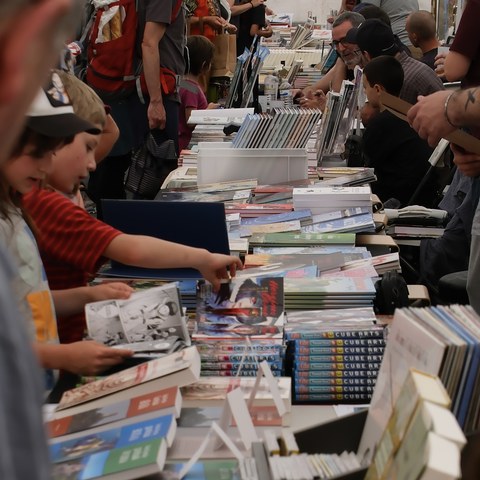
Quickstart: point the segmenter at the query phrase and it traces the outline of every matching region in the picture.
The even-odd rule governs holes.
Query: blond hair
[[[96,125],[104,126],[106,122],[106,116],[104,103],[94,91],[89,86],[73,75],[62,70],[54,70],[59,76],[71,101],[75,114],[82,118],[84,120]]]

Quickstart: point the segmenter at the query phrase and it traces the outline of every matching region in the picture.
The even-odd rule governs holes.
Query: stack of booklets
[[[269,113],[265,113],[249,115],[246,118],[233,141],[234,148],[277,148],[304,149],[309,138],[313,130],[321,117],[321,111],[318,109],[276,108]]]
[[[389,333],[388,342],[360,445],[359,453],[369,459],[388,423],[392,410],[391,406],[397,401],[403,384],[411,367],[432,375],[438,375],[452,400],[452,411],[463,430],[467,432],[478,430],[480,421],[480,368],[480,318],[470,306],[451,305],[438,307],[397,309]]]
[[[340,177],[347,177],[351,175],[355,176],[357,175],[364,175],[368,178],[370,177],[373,169],[366,167],[361,167],[333,166],[329,167],[325,166],[320,166],[316,168],[319,179],[324,180],[334,179]]]
[[[437,377],[412,369],[409,373],[395,404],[386,429],[383,434],[365,478],[369,480],[381,478],[395,478],[399,480],[413,480],[431,478],[457,479],[461,478],[460,460],[461,450],[466,443],[466,439],[454,416],[449,409],[450,399],[443,385]]]
[[[316,214],[312,216],[311,223],[302,227],[301,231],[304,233],[337,233],[348,232],[355,233],[364,232],[366,233],[375,231],[375,223],[371,206],[355,207],[343,208],[340,210],[334,210],[327,213]]]
[[[384,327],[376,324],[375,316],[371,308],[353,308],[342,310],[302,311],[289,313],[285,333],[287,346],[286,369],[291,370],[295,402],[326,403],[368,403],[372,395],[385,348],[385,334]]]
[[[366,233],[375,231],[375,224],[371,207],[357,207],[355,208],[347,208],[326,213],[313,215],[310,209],[299,209],[281,214],[264,215],[253,218],[245,218],[241,219],[240,236],[249,236],[254,233],[280,233],[289,231],[299,233],[334,233],[353,232],[351,233],[364,232]]]
[[[295,79],[294,86],[295,89],[303,89],[310,85],[312,85],[322,78],[323,74],[322,74],[321,70],[314,68],[308,67],[304,67],[297,75]]]
[[[326,213],[341,209],[360,207],[371,208],[371,190],[369,186],[358,187],[312,186],[314,187],[296,188],[293,191],[293,203],[295,209],[302,209],[309,208],[313,214],[319,214]]]
[[[376,292],[374,284],[371,278],[355,278],[333,276],[326,278],[285,278],[284,288],[285,290],[285,311],[293,310],[316,309],[343,308],[368,306],[372,307]]]
[[[321,186],[359,186],[374,182],[378,179],[376,176],[373,168],[362,168],[359,170],[352,167],[352,171],[347,173],[343,175],[337,176],[330,178],[325,178],[319,182],[316,182],[316,185]],[[326,170],[326,168],[317,167],[317,173],[320,178],[323,173],[321,170]],[[348,170],[349,166],[344,168]]]
[[[392,225],[387,228],[387,234],[392,236],[394,238],[437,238],[443,235],[445,229],[442,227],[425,226],[413,225],[405,225]]]
[[[242,375],[249,376],[256,375],[260,361],[267,360],[274,375],[280,376],[283,371],[282,351],[275,347],[270,351],[261,352],[254,349],[238,351],[238,340],[248,338],[253,342],[273,340],[272,345],[281,344],[283,335],[284,302],[283,295],[283,277],[267,277],[261,278],[241,277],[222,283],[219,292],[214,292],[210,284],[202,280],[198,282],[197,293],[196,326],[193,336],[194,340],[204,345],[216,342],[218,347],[215,351],[204,347],[200,349],[202,361],[202,375],[216,375],[229,376]]]
[[[293,205],[290,203],[275,203],[255,204],[229,203],[225,205],[225,213],[239,213],[241,218],[252,217],[258,217],[266,215],[270,215],[283,213],[287,213],[293,211]]]
[[[346,246],[355,246],[355,234],[351,233],[339,233],[335,234],[321,233],[298,233],[286,232],[284,233],[256,234],[252,234],[249,241],[252,247],[285,247],[294,246],[298,247],[321,246],[337,246],[341,245]]]

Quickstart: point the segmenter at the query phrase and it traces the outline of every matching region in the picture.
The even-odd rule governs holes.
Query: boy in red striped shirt
[[[92,217],[83,209],[73,203],[70,197],[80,183],[95,167],[95,150],[99,140],[85,132],[75,136],[74,141],[56,152],[52,173],[48,177],[49,188],[37,189],[24,197],[24,207],[33,219],[39,231],[38,243],[51,289],[56,290],[85,286],[88,280],[102,264],[110,259],[129,265],[152,268],[171,268],[192,267],[200,271],[203,277],[218,287],[221,279],[235,275],[236,269],[243,267],[238,257],[211,253],[206,250],[178,244],[147,236],[125,234]],[[77,309],[70,312],[58,312],[58,331],[62,344],[81,340],[84,336],[85,324],[84,314]],[[94,95],[77,94],[67,87],[69,82],[65,82],[67,91],[77,114],[86,120],[98,125],[98,120],[89,118],[95,104],[103,106],[100,99]],[[78,92],[89,87],[78,86]]]

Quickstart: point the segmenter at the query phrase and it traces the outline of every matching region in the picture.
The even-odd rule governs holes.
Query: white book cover
[[[179,340],[189,344],[190,340],[181,306],[177,283],[170,283],[165,285],[133,293],[129,299],[123,300],[110,300],[90,303],[85,306],[85,311],[88,333],[90,338],[106,345],[127,347],[135,343],[135,350],[140,352],[139,343],[147,343],[151,345],[156,342],[164,347],[152,347],[147,349],[160,352],[170,349],[173,343],[171,339]]]
[[[360,444],[358,452],[359,456],[365,464],[370,463],[376,447],[386,426],[410,368],[414,368],[433,375],[438,375],[447,346],[439,338],[419,324],[411,313],[409,309],[396,309],[394,319],[388,337],[388,342],[385,351]]]

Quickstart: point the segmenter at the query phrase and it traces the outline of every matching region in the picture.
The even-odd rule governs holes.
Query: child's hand
[[[212,102],[208,104],[207,109],[216,109],[220,107],[220,104],[218,103],[214,103]]]
[[[238,257],[219,254],[213,254],[207,251],[207,254],[196,268],[198,269],[204,278],[212,284],[215,291],[219,290],[220,284],[220,280],[224,279],[228,279],[235,276],[237,269],[243,269],[243,265],[241,261]]]
[[[98,285],[88,287],[89,296],[91,297],[90,301],[92,302],[113,299],[128,299],[131,295],[133,293],[134,289],[128,285],[122,282],[108,282]]]
[[[120,363],[133,355],[133,351],[124,349],[108,347],[102,344],[92,341],[81,341],[62,345],[64,351],[62,364],[60,368],[64,369],[70,372],[81,375],[96,375],[109,368]]]

